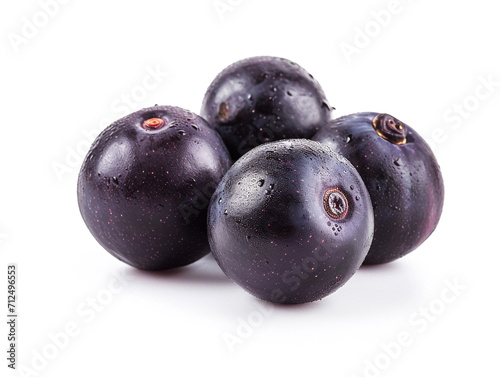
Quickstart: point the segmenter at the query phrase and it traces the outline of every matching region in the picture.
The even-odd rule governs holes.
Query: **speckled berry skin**
[[[442,211],[444,199],[444,187],[440,168],[435,157],[427,143],[413,129],[389,115],[370,112],[365,112],[341,117],[331,121],[316,134],[313,139],[324,143],[347,158],[357,169],[366,184],[374,207],[375,227],[374,240],[364,264],[371,265],[391,262],[409,253],[422,244],[436,228]],[[377,133],[374,123],[377,117],[383,117],[397,127],[388,126],[386,138]]]
[[[79,174],[77,192],[80,212],[91,233],[106,250],[120,260],[139,269],[150,270],[163,270],[187,265],[206,255],[209,251],[206,227],[206,217],[210,197],[230,164],[230,156],[220,137],[201,117],[180,108],[165,106],[154,106],[131,114],[113,123],[98,136],[87,155]],[[148,121],[152,128],[144,127]]]
[[[276,303],[295,304],[309,302],[321,299],[338,289],[354,274],[366,256],[373,236],[373,212],[368,192],[358,173],[347,160],[322,144],[304,139],[291,139],[264,144],[253,149],[238,160],[226,174],[212,197],[208,218],[209,239],[213,255],[225,274],[233,281],[258,298]],[[325,200],[325,193],[331,193],[333,201],[336,219],[332,218],[327,211],[330,202]]]
[[[311,138],[321,125],[331,118],[331,108],[319,83],[304,69],[295,63],[282,58],[264,56],[248,58],[237,62],[220,72],[208,88],[203,101],[200,114],[220,133],[230,152],[234,161],[254,147],[267,142],[293,138]]]

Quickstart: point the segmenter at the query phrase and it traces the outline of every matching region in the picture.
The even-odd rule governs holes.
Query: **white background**
[[[498,11],[491,0],[461,1],[402,0],[394,7],[387,1],[308,1],[220,0],[216,9],[213,1],[72,1],[45,9],[35,0],[2,3],[0,11],[1,34],[0,85],[1,122],[0,231],[0,306],[6,310],[7,263],[18,263],[18,363],[40,376],[173,375],[263,376],[277,375],[368,376],[452,376],[491,375],[497,370],[499,323],[498,178],[500,63]],[[438,229],[417,251],[390,265],[361,269],[344,287],[320,302],[296,306],[266,305],[227,280],[210,256],[186,268],[164,273],[142,273],[109,256],[93,239],[79,215],[76,197],[76,175],[94,134],[129,111],[156,104],[176,105],[198,112],[206,89],[217,73],[233,61],[256,55],[276,55],[298,62],[320,81],[337,116],[362,111],[389,112],[414,128],[432,144],[442,168],[446,189],[445,207]],[[0,375],[11,375],[6,359],[8,326],[0,329]],[[411,344],[393,345],[405,333]],[[230,348],[224,338],[230,336],[241,341]],[[350,45],[351,56],[343,51]]]

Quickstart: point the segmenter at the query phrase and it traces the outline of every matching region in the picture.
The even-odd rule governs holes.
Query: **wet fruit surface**
[[[83,219],[93,235],[106,250],[119,259],[135,267],[150,270],[167,269],[186,265],[197,260],[209,252],[206,230],[206,217],[209,200],[218,183],[229,167],[229,154],[220,137],[201,117],[182,109],[166,106],[157,106],[138,111],[113,123],[101,133],[92,146],[80,171],[78,182],[78,202]]]
[[[205,95],[200,113],[222,136],[234,160],[256,146],[267,142],[292,138],[311,138],[320,125],[330,119],[331,110],[321,86],[310,74],[297,64],[285,59],[273,57],[255,57],[236,62],[222,71],[211,84]]]
[[[347,158],[357,169],[364,181],[370,194],[374,209],[375,221],[375,231],[372,245],[364,264],[387,263],[406,255],[420,245],[433,231],[436,227],[442,211],[444,196],[443,181],[439,166],[433,153],[425,141],[411,128],[391,115],[367,112],[349,115],[331,121],[314,136],[313,140],[322,142]]]
[[[366,256],[373,236],[373,212],[368,192],[359,175],[348,161],[322,144],[304,139],[294,139],[275,142],[259,146],[246,154],[235,163],[224,177],[211,200],[208,222],[210,244],[215,258],[227,276],[246,290],[261,299],[282,303],[303,303],[321,299],[342,286],[357,270]]]

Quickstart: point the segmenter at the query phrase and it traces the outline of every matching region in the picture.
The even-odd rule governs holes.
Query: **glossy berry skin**
[[[444,198],[444,187],[440,168],[435,157],[427,143],[413,129],[390,115],[368,112],[346,116],[333,120],[318,132],[313,139],[324,143],[347,158],[357,169],[366,184],[374,207],[375,223],[374,240],[364,264],[378,264],[391,262],[409,253],[420,245],[436,228],[442,211]]]
[[[106,250],[120,260],[139,269],[160,270],[178,267],[192,263],[207,254],[209,250],[206,228],[206,217],[209,200],[218,183],[229,167],[230,159],[229,154],[220,137],[202,118],[186,110],[167,106],[154,106],[131,114],[113,123],[98,136],[85,159],[78,178],[78,201],[81,214],[91,233]]]
[[[212,82],[205,95],[200,114],[219,132],[227,146],[234,161],[254,147],[263,143],[282,139],[299,138],[311,138],[321,125],[331,118],[331,108],[319,83],[305,70],[295,63],[282,58],[264,56],[250,58],[239,61],[224,69]]]
[[[294,304],[314,301],[325,297],[343,285],[357,270],[366,256],[373,236],[373,212],[368,192],[358,173],[348,161],[322,144],[304,139],[291,139],[264,144],[251,150],[236,162],[224,177],[213,196],[210,205],[208,219],[209,240],[214,257],[227,276],[250,293],[261,299],[277,303]]]

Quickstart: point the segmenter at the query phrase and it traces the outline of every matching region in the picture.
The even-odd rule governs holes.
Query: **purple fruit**
[[[264,56],[245,59],[237,62],[224,69],[212,82],[205,95],[200,114],[220,133],[230,152],[234,161],[254,147],[267,142],[293,138],[311,138],[318,129],[318,126],[330,119],[331,108],[319,83],[305,70],[294,62],[281,58]]]
[[[375,230],[373,242],[364,264],[377,264],[391,262],[411,252],[427,239],[437,226],[442,211],[444,198],[444,188],[440,168],[435,157],[427,143],[411,128],[391,115],[366,112],[345,116],[331,121],[316,134],[312,139],[324,143],[348,159],[357,169],[368,189],[373,204],[375,219]]]
[[[269,143],[253,149],[238,160],[225,175],[212,198],[208,217],[209,239],[213,255],[226,275],[250,293],[264,300],[290,304],[310,302],[323,298],[342,286],[355,272],[364,260],[373,236],[373,212],[368,192],[360,176],[347,160],[322,144],[304,139],[293,139]]]
[[[113,123],[100,134],[93,144],[80,171],[78,182],[78,202],[83,219],[96,240],[110,253],[122,261],[140,269],[157,270],[179,267],[194,262],[209,252],[206,225],[206,217],[209,200],[218,183],[229,167],[230,156],[219,135],[200,117],[186,110],[167,106],[156,106],[135,112]]]

